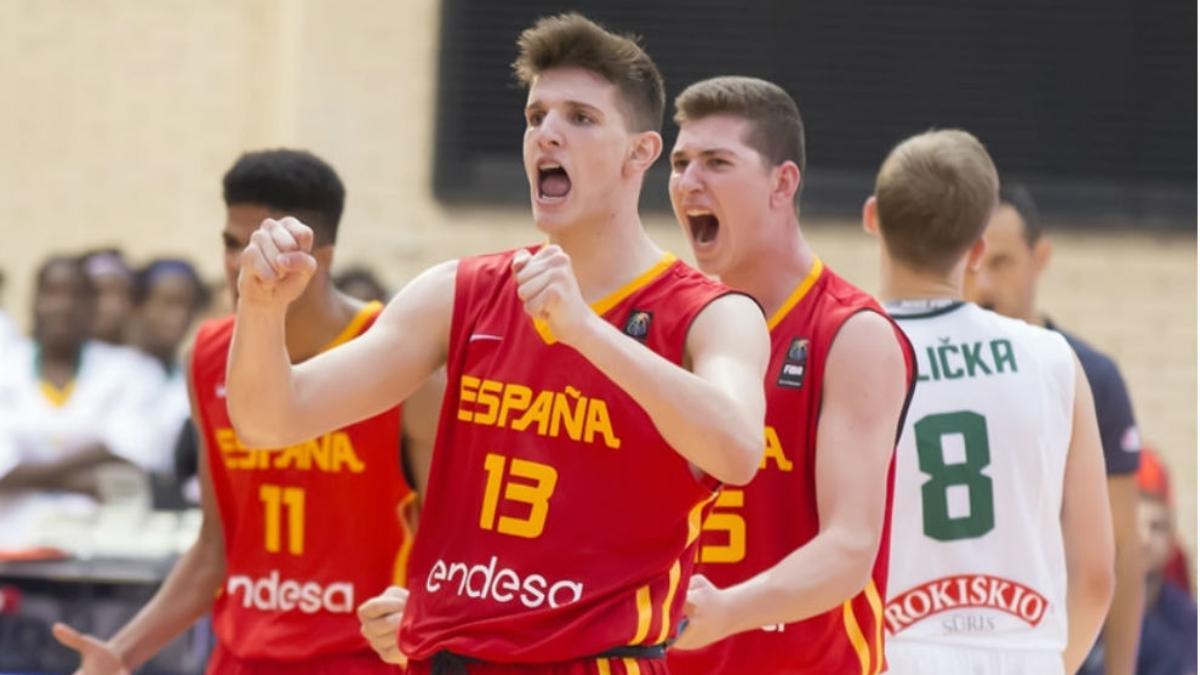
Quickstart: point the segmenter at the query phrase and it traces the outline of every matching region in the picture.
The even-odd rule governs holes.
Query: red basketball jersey
[[[248,449],[236,437],[227,412],[225,396],[226,366],[234,325],[233,316],[204,323],[197,336],[191,367],[202,431],[224,533],[227,577],[213,608],[214,631],[225,649],[238,658],[292,661],[369,649],[354,613],[358,605],[394,583],[403,583],[410,535],[402,512],[415,496],[405,480],[400,457],[400,415],[398,407],[290,448]],[[365,307],[327,349],[358,336],[372,324],[382,307],[378,302]]]
[[[755,479],[743,489],[724,488],[703,526],[697,570],[722,589],[762,573],[819,533],[815,477],[816,447],[826,356],[843,322],[862,310],[887,315],[873,299],[815,260],[811,272],[770,320],[772,352],[765,380],[767,403],[764,458]],[[882,622],[889,544],[893,462],[888,474],[888,490],[882,537],[870,581],[864,590],[837,608],[803,621],[747,631],[700,650],[670,652],[670,669],[675,674],[838,674],[879,673],[883,666]],[[906,386],[911,393],[914,371],[911,347],[900,329],[893,327],[904,352],[908,371]],[[855,462],[855,448],[838,449],[844,461]]]
[[[619,646],[660,644],[675,633],[705,507],[715,495],[716,481],[695,479],[688,462],[666,443],[642,407],[575,350],[562,344],[526,314],[517,293],[509,252],[460,260],[447,364],[448,382],[421,524],[412,559],[410,597],[400,632],[400,647],[414,659],[425,659],[442,650],[489,662],[534,664],[585,658]],[[610,324],[672,363],[682,364],[687,333],[694,318],[711,302],[731,291],[668,256],[625,287],[592,308]]]

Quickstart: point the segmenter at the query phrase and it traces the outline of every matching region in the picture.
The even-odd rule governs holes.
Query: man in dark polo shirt
[[[1050,260],[1052,247],[1044,235],[1035,205],[1028,191],[1020,185],[1007,185],[1002,187],[1000,203],[985,233],[986,250],[980,268],[967,278],[967,298],[986,308],[1061,332],[1075,351],[1093,392],[1106,463],[1110,501],[1117,556],[1117,586],[1103,632],[1105,671],[1110,675],[1134,673],[1143,608],[1144,574],[1137,522],[1138,491],[1136,479],[1141,441],[1126,386],[1114,360],[1057,326],[1039,310],[1036,300],[1037,282]]]

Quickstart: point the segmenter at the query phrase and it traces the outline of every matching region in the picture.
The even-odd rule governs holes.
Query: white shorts
[[[889,675],[1065,675],[1062,654],[1046,651],[986,649],[965,647],[925,644],[892,640],[885,643]]]

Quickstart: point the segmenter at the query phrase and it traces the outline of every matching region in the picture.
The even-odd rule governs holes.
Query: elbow
[[[1116,573],[1113,565],[1090,565],[1078,573],[1072,583],[1082,596],[1088,598],[1091,605],[1109,607],[1115,594],[1116,584]]]
[[[258,411],[251,412],[230,393],[227,400],[227,406],[230,419],[233,429],[239,442],[247,448],[265,448],[282,447],[286,445],[280,432],[288,426],[281,424],[274,424]]]
[[[740,438],[736,438],[728,447],[734,448],[726,456],[726,465],[722,471],[722,475],[713,476],[727,485],[740,486],[748,484],[756,475],[765,449],[760,432],[755,434],[745,434]]]

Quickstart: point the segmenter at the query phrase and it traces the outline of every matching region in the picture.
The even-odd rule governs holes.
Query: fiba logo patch
[[[629,316],[625,324],[624,333],[636,339],[644,342],[648,334],[650,325],[652,320],[652,314],[648,312],[639,310],[633,310]]]
[[[783,361],[777,381],[778,386],[797,389],[802,387],[809,348],[809,340],[801,338],[793,338]]]

